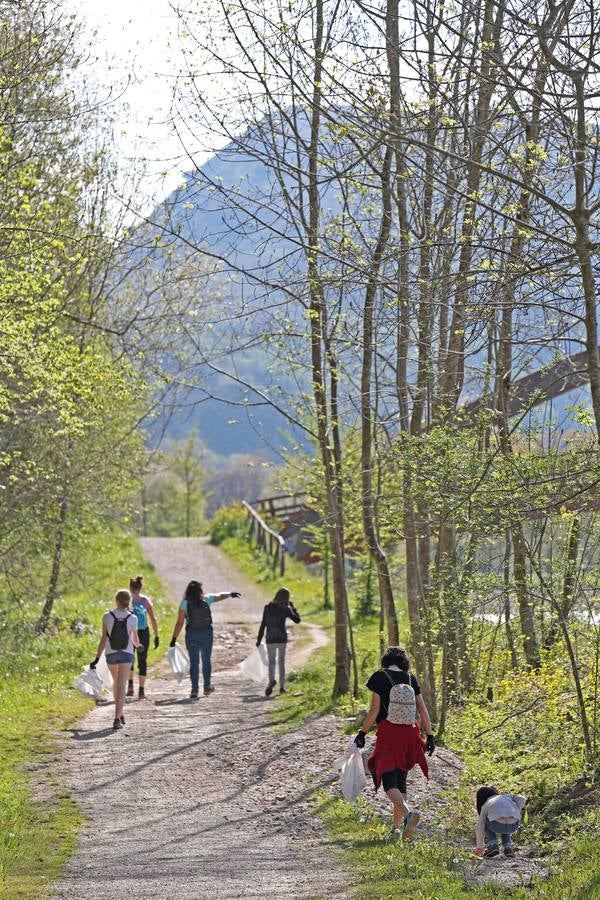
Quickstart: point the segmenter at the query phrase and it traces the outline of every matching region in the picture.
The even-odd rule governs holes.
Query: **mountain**
[[[203,368],[201,386],[179,395],[181,407],[168,418],[167,433],[178,438],[197,432],[210,449],[219,454],[254,453],[276,461],[282,448],[289,447],[290,435],[297,443],[304,439],[301,430],[290,425],[285,416],[243,385],[252,385],[277,400],[285,409],[286,395],[297,393],[298,383],[310,389],[308,370],[298,375],[277,366],[267,340],[272,333],[278,309],[305,289],[305,253],[289,222],[289,208],[300,204],[299,187],[292,177],[264,164],[264,131],[259,128],[244,137],[244,150],[234,143],[218,152],[197,171],[184,176],[183,184],[164,201],[152,217],[174,240],[183,235],[188,246],[207,249],[211,263],[219,267],[206,293],[218,291],[220,298],[208,312],[208,324],[199,339],[205,352],[220,371]],[[538,407],[534,413],[535,420],[562,422],[569,429],[569,406],[589,401],[587,387],[581,387]],[[347,349],[342,364],[350,371],[358,356],[352,352],[352,338],[356,325],[351,316],[360,303],[363,286],[358,282],[354,287],[345,285],[342,313],[346,315]],[[485,350],[475,350],[469,360],[470,379],[464,393],[464,401],[472,403],[481,390]],[[514,373],[514,379],[550,362],[557,349],[543,343],[543,333],[538,346],[532,340],[528,368]],[[332,185],[324,181],[320,199],[324,216],[334,220],[340,208]],[[298,301],[284,307],[290,331],[306,330],[305,310]],[[341,391],[342,414],[356,414],[356,399],[350,382]],[[368,237],[375,227],[365,211],[368,203],[359,197],[355,212]],[[284,133],[278,137],[278,153],[289,154],[290,172],[293,168],[294,141],[287,147]],[[571,354],[575,341],[563,340],[563,352]],[[482,245],[475,257],[485,259],[489,249]],[[528,328],[535,332],[536,323],[528,320]],[[207,321],[206,303],[201,316]],[[304,340],[302,353],[309,354]],[[235,205],[227,199],[234,193]],[[243,346],[232,355],[229,350]]]

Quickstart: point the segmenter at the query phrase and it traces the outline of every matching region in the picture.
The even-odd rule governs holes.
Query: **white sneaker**
[[[409,841],[414,839],[415,832],[421,817],[421,814],[417,811],[411,811],[408,815],[402,838]]]

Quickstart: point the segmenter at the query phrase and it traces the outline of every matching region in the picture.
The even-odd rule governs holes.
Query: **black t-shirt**
[[[370,677],[366,685],[368,689],[375,693],[379,694],[381,701],[380,711],[377,717],[376,722],[378,723],[387,717],[387,713],[389,702],[389,698],[392,685],[390,677],[394,684],[409,683],[409,673],[402,670],[388,668],[376,672]],[[414,690],[416,696],[421,693],[420,685],[414,676],[410,673],[410,683]]]

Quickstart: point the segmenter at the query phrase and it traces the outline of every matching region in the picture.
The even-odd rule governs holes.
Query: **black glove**
[[[157,635],[155,635],[154,640],[154,649],[158,649],[159,645],[159,636]]]
[[[431,756],[436,748],[435,742],[433,734],[431,734],[426,736],[426,745],[425,749],[428,755]]]
[[[236,591],[233,591],[229,593],[232,598],[239,598],[241,595],[241,593]]]
[[[365,744],[365,740],[366,734],[363,730],[360,730],[356,736],[354,742],[359,749],[364,748]]]
[[[171,648],[175,647],[176,643],[176,639],[177,638],[173,637],[170,642],[169,647]]]
[[[90,663],[89,667],[91,670],[95,670],[96,668],[96,666],[99,661],[99,657],[97,657]]]

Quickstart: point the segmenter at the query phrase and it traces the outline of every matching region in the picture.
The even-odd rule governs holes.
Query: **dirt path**
[[[88,817],[65,880],[55,891],[55,898],[162,898],[329,898],[349,896],[351,889],[321,826],[311,813],[304,759],[318,760],[323,739],[335,726],[326,720],[285,735],[272,736],[268,709],[273,701],[232,672],[215,672],[216,693],[197,702],[188,701],[189,684],[178,685],[166,674],[149,680],[149,702],[129,702],[126,711],[127,726],[122,732],[112,733],[112,705],[98,705],[75,732],[64,754],[66,783]],[[219,655],[230,663],[249,649],[245,626],[250,625],[253,635],[266,599],[259,589],[245,579],[222,553],[200,540],[147,539],[142,545],[174,601],[179,598],[187,580],[196,577],[212,590],[238,589],[243,593],[242,601],[224,601],[215,608],[216,635],[238,635]],[[312,630],[319,643],[324,638],[319,629]],[[344,741],[334,737],[337,752]]]

